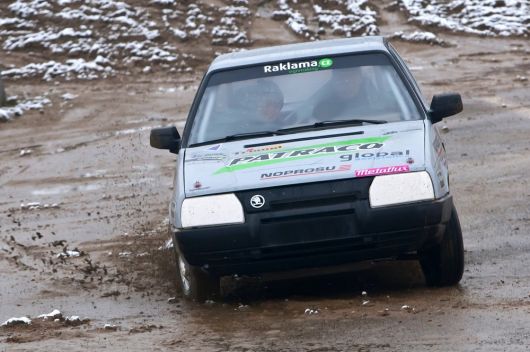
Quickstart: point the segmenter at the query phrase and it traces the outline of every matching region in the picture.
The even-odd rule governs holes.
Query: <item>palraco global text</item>
[[[385,142],[390,137],[369,137],[365,138],[345,140],[341,141],[336,141],[325,143],[321,143],[309,146],[292,148],[293,149],[281,149],[278,151],[274,151],[244,156],[239,156],[230,160],[227,165],[217,170],[214,174],[220,174],[226,172],[231,172],[256,167],[280,163],[288,161],[333,155],[350,154],[356,151],[363,153],[375,154],[372,150],[377,150],[383,147]]]
[[[384,143],[366,143],[362,144],[353,144],[341,146],[328,146],[320,148],[311,148],[280,152],[267,153],[253,156],[241,157],[231,160],[229,166],[232,166],[243,163],[252,163],[273,160],[295,158],[299,157],[316,156],[330,154],[350,152],[361,150],[365,150],[378,149],[382,147]]]

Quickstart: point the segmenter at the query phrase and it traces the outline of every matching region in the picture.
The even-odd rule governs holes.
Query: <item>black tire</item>
[[[198,302],[203,302],[207,300],[213,300],[220,296],[220,277],[212,275],[202,270],[198,267],[190,265],[183,256],[176,252],[178,279],[182,293],[185,298]]]
[[[438,244],[430,248],[419,253],[420,262],[425,279],[428,286],[449,286],[458,284],[463,275],[464,267],[464,253],[462,233],[456,209],[453,206],[450,219],[447,225],[442,241]]]

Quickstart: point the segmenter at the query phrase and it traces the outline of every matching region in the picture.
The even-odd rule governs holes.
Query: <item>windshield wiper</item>
[[[384,120],[355,119],[351,119],[349,120],[334,120],[322,121],[311,124],[281,129],[274,131],[264,131],[244,133],[230,135],[222,138],[217,139],[194,144],[193,144],[188,147],[194,147],[231,141],[243,139],[248,139],[258,137],[265,137],[270,136],[283,135],[300,130],[300,131],[309,129],[345,125],[359,125],[363,123],[380,124],[388,123]]]
[[[313,125],[317,127],[329,125],[339,125],[358,124],[366,123],[377,124],[383,124],[388,122],[385,120],[381,120],[359,119],[344,119],[342,120],[330,120],[318,122]]]
[[[258,137],[263,137],[281,135],[286,134],[282,131],[260,131],[258,132],[240,133],[231,135],[221,138],[213,140],[203,142],[190,145],[190,147],[193,147],[205,145],[218,143],[231,141],[243,139],[248,139]]]
[[[345,119],[343,120],[330,120],[317,122],[309,125],[305,125],[288,128],[278,130],[277,132],[283,132],[283,133],[296,131],[297,130],[302,130],[316,128],[325,127],[329,127],[345,125],[359,125],[363,123],[379,124],[383,124],[388,122],[385,120],[381,120],[359,119],[351,119],[347,120]]]

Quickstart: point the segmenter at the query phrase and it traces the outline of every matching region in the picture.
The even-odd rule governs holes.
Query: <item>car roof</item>
[[[276,46],[236,52],[221,55],[216,58],[209,67],[208,72],[216,70],[242,66],[259,64],[268,62],[292,60],[293,59],[322,56],[372,51],[388,51],[386,46],[384,37],[380,36],[368,36],[362,37],[317,41]]]

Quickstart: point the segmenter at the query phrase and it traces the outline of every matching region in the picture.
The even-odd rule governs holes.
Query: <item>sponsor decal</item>
[[[213,146],[212,146],[206,149],[206,150],[211,151],[217,151],[221,149],[222,145],[223,144],[218,144]]]
[[[444,145],[439,135],[435,130],[434,133],[433,148],[438,158],[443,164],[446,169],[448,167],[446,157],[446,153]]]
[[[442,189],[446,187],[446,181],[448,166],[445,148],[442,140],[436,128],[432,127],[431,131],[434,137],[433,143],[432,145],[435,156],[435,160],[434,167],[440,186]]]
[[[201,182],[197,180],[198,181],[195,181],[192,188],[187,191],[192,192],[196,191],[209,189],[211,187],[203,187],[202,183]]]
[[[270,179],[289,177],[297,176],[318,174],[325,173],[342,172],[351,170],[351,165],[342,164],[344,165],[336,166],[314,167],[295,169],[289,170],[264,173],[261,174],[261,180]]]
[[[402,173],[409,172],[409,165],[400,165],[398,166],[392,166],[376,168],[372,168],[360,170],[356,170],[355,172],[355,176],[358,177],[375,176],[380,175],[384,175]]]
[[[375,149],[379,149],[384,146],[384,142],[390,137],[370,137],[368,138],[347,140],[324,143],[296,148],[284,149],[280,151],[260,154],[249,156],[243,156],[232,159],[228,165],[217,170],[214,174],[237,171],[250,168],[270,165],[288,161],[299,160],[317,157],[333,155],[346,153],[350,153],[357,150],[362,151]]]
[[[287,62],[281,63],[274,65],[264,65],[264,73],[268,73],[285,72],[285,70],[288,74],[303,73],[308,72],[317,71],[330,68],[333,64],[333,59],[329,58],[325,58],[318,60],[313,60],[297,62]]]
[[[211,188],[209,187],[202,187],[198,188],[192,188],[187,191],[191,193],[192,192],[207,190]]]
[[[349,162],[354,160],[375,159],[382,159],[393,158],[403,156],[408,156],[411,151],[407,150],[406,151],[382,152],[359,152],[352,154],[342,155],[339,157],[341,162]]]
[[[235,152],[234,155],[239,155],[256,154],[265,152],[269,151],[273,151],[282,149],[284,146],[280,144],[276,144],[278,145],[271,145],[260,147],[254,147],[248,148],[242,151]]]
[[[283,148],[283,145],[271,145],[269,146],[260,147],[252,148],[248,148],[243,152],[246,153],[252,153],[268,151],[278,150]]]
[[[214,161],[216,162],[221,161],[227,158],[227,154],[217,153],[195,153],[190,156],[190,157],[186,159],[186,163],[195,162],[203,162]]]
[[[437,155],[440,156],[444,153],[444,149],[443,144],[440,138],[437,133],[434,133],[433,147]]]

